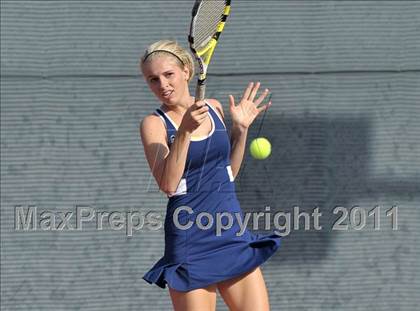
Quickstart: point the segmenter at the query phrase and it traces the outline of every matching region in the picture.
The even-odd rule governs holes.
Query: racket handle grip
[[[198,83],[196,88],[195,97],[195,102],[199,101],[204,99],[205,95],[205,92],[206,88],[205,84],[202,84]]]

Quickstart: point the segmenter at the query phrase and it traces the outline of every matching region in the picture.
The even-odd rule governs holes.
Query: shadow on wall
[[[275,214],[281,211],[291,215],[290,232],[282,238],[286,243],[289,238],[293,239],[293,248],[300,251],[282,252],[280,256],[274,256],[278,260],[296,260],[296,253],[302,258],[308,257],[312,260],[322,260],[327,254],[329,244],[336,231],[331,230],[343,213],[333,214],[334,207],[341,206],[350,212],[353,206],[358,205],[366,211],[366,222],[368,230],[373,230],[374,217],[367,214],[374,206],[360,206],[361,201],[378,202],[385,194],[394,200],[403,197],[412,196],[420,191],[420,184],[401,180],[377,180],[370,176],[372,158],[370,125],[369,119],[349,118],[328,120],[320,118],[307,116],[305,119],[287,120],[270,116],[271,121],[265,121],[263,130],[260,135],[269,139],[272,144],[272,155],[264,161],[251,159],[247,149],[241,171],[236,180],[237,195],[244,213],[259,212],[267,212],[268,205],[271,219],[271,231],[276,230],[273,220]],[[297,229],[293,228],[293,214],[295,205],[299,207],[299,212],[305,212],[310,215],[317,206],[320,213],[319,224],[323,228],[315,231],[312,217],[309,230],[305,230],[303,216]],[[247,226],[255,232],[267,233],[264,227],[266,222],[261,218],[256,229],[252,223]],[[258,133],[258,126],[254,126],[249,132],[247,146]],[[382,217],[393,206],[383,206],[379,213]],[[381,221],[381,227],[391,228],[391,215],[386,224]],[[287,218],[279,218],[278,223],[284,224]],[[356,213],[355,224],[359,223],[360,215]],[[349,224],[349,213],[342,224]]]

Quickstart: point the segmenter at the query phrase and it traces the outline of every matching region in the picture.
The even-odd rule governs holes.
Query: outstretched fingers
[[[233,95],[229,95],[229,100],[231,109],[232,108],[234,108],[235,104],[234,96]]]
[[[251,91],[248,99],[249,100],[253,102],[258,91],[261,84],[259,81],[254,85],[254,86]]]
[[[271,95],[269,89],[265,89],[264,91],[258,98],[255,102],[255,105],[258,107],[264,100],[267,96],[269,93],[271,99]]]
[[[245,90],[241,99],[241,102],[245,100],[248,100],[250,96],[254,86],[254,83],[252,82],[250,82]]]
[[[258,114],[267,109],[272,105],[272,102],[271,101],[267,104],[257,108],[258,110]]]

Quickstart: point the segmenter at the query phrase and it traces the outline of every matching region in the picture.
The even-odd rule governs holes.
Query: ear
[[[183,73],[186,81],[188,81],[189,76],[190,72],[187,66],[184,66]]]

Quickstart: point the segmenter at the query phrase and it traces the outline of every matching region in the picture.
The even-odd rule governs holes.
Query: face
[[[173,60],[171,56],[165,56],[161,55],[146,62],[142,67],[142,73],[149,87],[158,99],[166,104],[171,105],[177,104],[187,96],[189,97],[188,88],[188,76],[189,72],[187,68],[183,69],[177,64],[176,60]]]

